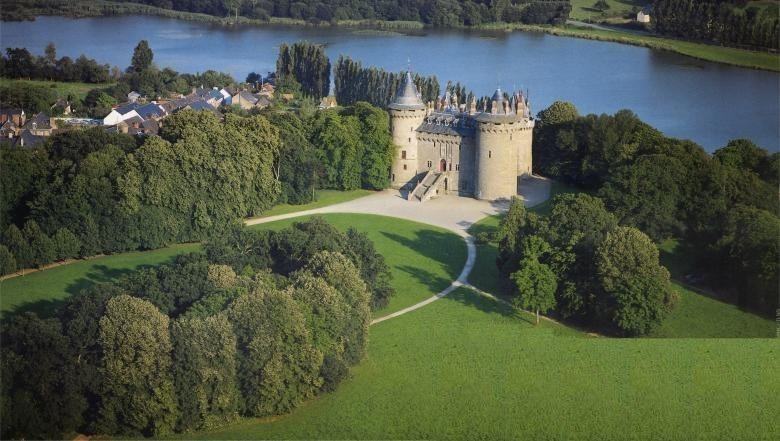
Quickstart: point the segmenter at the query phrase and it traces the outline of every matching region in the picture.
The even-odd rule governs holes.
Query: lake
[[[691,59],[680,55],[620,44],[554,36],[540,33],[511,32],[420,31],[410,35],[341,28],[282,27],[278,26],[229,28],[157,17],[127,16],[117,17],[74,19],[59,17],[41,17],[33,22],[5,22],[0,25],[0,45],[4,47],[25,47],[40,55],[48,42],[55,42],[59,56],[67,55],[75,58],[81,54],[123,68],[129,65],[134,46],[142,39],[150,41],[156,65],[192,73],[213,69],[230,73],[240,81],[251,71],[263,73],[274,70],[278,45],[304,40],[325,44],[333,64],[341,53],[371,65],[395,71],[405,69],[410,59],[412,69],[426,75],[435,74],[443,86],[448,80],[459,81],[478,95],[488,95],[499,85],[506,90],[517,88],[529,89],[533,112],[537,112],[557,100],[571,101],[583,113],[612,113],[623,108],[631,109],[644,120],[669,136],[691,139],[712,152],[734,138],[748,138],[769,150],[780,151],[780,74],[733,67]]]

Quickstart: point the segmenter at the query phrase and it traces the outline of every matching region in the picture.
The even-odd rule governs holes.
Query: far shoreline
[[[695,59],[738,67],[775,72],[780,72],[780,54],[713,45],[653,36],[639,35],[613,30],[603,30],[567,25],[560,27],[545,25],[530,25],[514,23],[490,23],[476,26],[464,26],[450,27],[443,30],[487,31],[504,32],[529,32],[542,33],[562,37],[577,38],[631,45],[675,53]],[[96,18],[116,16],[153,16],[207,24],[227,28],[283,26],[321,28],[348,28],[381,32],[396,32],[404,34],[437,29],[415,21],[349,20],[334,22],[312,22],[296,19],[272,17],[267,21],[242,17],[219,17],[203,14],[172,10],[134,3],[118,3],[105,0],[98,0],[89,3],[77,0],[62,10],[47,10],[33,8],[30,12],[33,21],[38,16],[57,16],[76,19],[83,18]]]

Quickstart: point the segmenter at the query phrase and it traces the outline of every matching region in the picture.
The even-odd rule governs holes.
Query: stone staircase
[[[445,173],[437,170],[431,169],[425,176],[409,194],[407,199],[410,201],[416,201],[423,202],[436,196],[437,190],[445,178]]]

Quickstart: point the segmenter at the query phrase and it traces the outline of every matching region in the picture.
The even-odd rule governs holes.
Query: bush
[[[480,232],[475,235],[475,240],[476,244],[481,245],[485,245],[490,243],[494,241],[495,239],[494,235],[490,233],[486,232]]]

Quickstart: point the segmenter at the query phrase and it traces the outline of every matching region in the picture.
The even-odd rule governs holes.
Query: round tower
[[[390,115],[392,139],[395,146],[395,154],[391,169],[391,186],[397,189],[416,185],[414,179],[418,173],[418,152],[416,130],[423,122],[427,113],[427,107],[422,101],[412,79],[411,75],[408,71],[397,92],[395,100],[388,106]]]
[[[475,115],[476,127],[476,146],[475,157],[476,167],[475,198],[486,200],[507,199],[518,194],[518,177],[531,173],[531,145],[533,121],[522,112],[518,112],[519,101],[517,95],[506,101],[501,89],[497,89],[492,97],[489,109]]]

